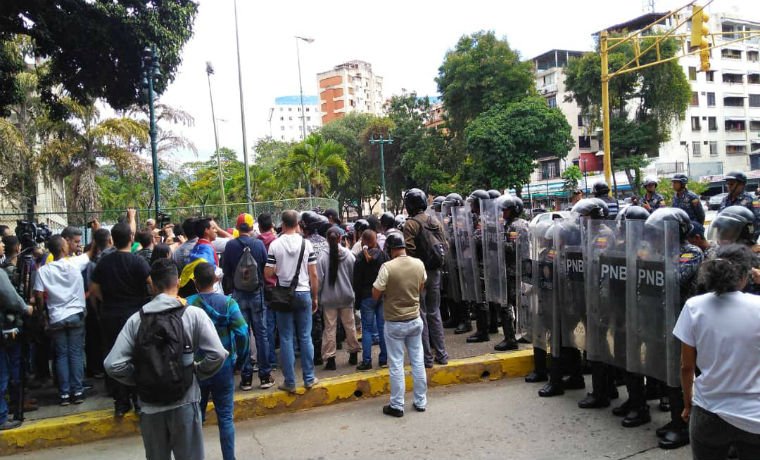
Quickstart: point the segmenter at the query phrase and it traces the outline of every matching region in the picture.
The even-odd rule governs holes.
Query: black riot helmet
[[[593,193],[595,197],[603,196],[609,194],[610,190],[609,185],[604,181],[599,181],[594,184],[592,188]]]
[[[363,231],[368,229],[369,228],[369,224],[367,220],[365,219],[358,219],[354,224],[354,231],[357,236],[361,234]]]
[[[627,220],[646,220],[650,216],[650,212],[644,208],[640,206],[629,206],[621,210],[617,215],[616,219],[619,223]]]
[[[395,226],[398,230],[402,230],[405,224],[406,220],[406,216],[400,214],[396,216],[395,217]]]
[[[406,191],[404,195],[404,204],[407,211],[410,216],[413,216],[427,209],[428,204],[427,199],[427,195],[421,190],[417,188],[413,188]]]
[[[598,198],[586,198],[578,201],[573,207],[571,211],[585,217],[590,217],[593,219],[607,219],[609,216],[609,209],[606,203],[602,200]]]
[[[463,206],[465,203],[465,201],[461,195],[457,193],[451,193],[446,196],[445,201],[450,207]]]
[[[437,196],[433,199],[432,206],[435,212],[441,212],[441,208],[443,203],[446,199],[446,197],[442,196]]]
[[[471,212],[475,213],[479,213],[480,209],[480,199],[487,200],[491,198],[487,191],[480,189],[475,189],[469,196],[467,200],[470,205]]]
[[[390,212],[386,211],[381,215],[380,220],[381,226],[386,230],[394,228],[396,226],[395,221],[395,216]]]
[[[671,180],[673,182],[679,182],[683,185],[686,185],[688,182],[688,178],[685,174],[679,173],[673,176]]]
[[[326,238],[327,231],[334,225],[330,223],[328,218],[322,215],[318,215],[319,217],[319,222],[317,225],[317,233],[322,236]]]
[[[708,232],[708,240],[714,241],[720,244],[736,243],[753,245],[754,225],[754,214],[750,210],[743,206],[729,206],[719,213],[713,221]]]
[[[404,238],[402,233],[398,231],[393,231],[388,233],[386,237],[385,243],[384,245],[387,250],[405,248],[405,243]]]
[[[728,181],[729,180],[733,180],[740,183],[745,184],[746,184],[747,180],[747,176],[743,172],[737,171],[733,171],[728,173],[728,174],[724,176],[724,180]]]
[[[316,233],[318,230],[321,222],[320,215],[313,211],[309,210],[301,213],[300,219],[304,230],[311,234]]]
[[[664,230],[665,222],[672,221],[677,223],[679,234],[679,241],[683,242],[686,240],[693,227],[692,223],[687,213],[683,210],[679,208],[659,208],[653,212],[645,222],[645,231],[654,231],[663,232]]]
[[[493,189],[489,189],[487,192],[489,196],[489,198],[494,199],[499,197],[503,194],[497,190]]]
[[[496,203],[498,207],[502,212],[506,210],[510,210],[510,215],[513,219],[518,217],[522,214],[524,207],[522,200],[520,198],[509,195],[503,195],[499,198],[498,198]]]

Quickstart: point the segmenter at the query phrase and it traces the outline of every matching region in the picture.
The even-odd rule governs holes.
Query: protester
[[[754,255],[746,246],[732,244],[718,248],[714,258],[704,263],[699,272],[700,282],[709,293],[690,298],[681,312],[673,333],[681,342],[681,379],[684,396],[683,420],[688,421],[694,460],[725,459],[730,446],[734,445],[740,459],[760,459],[760,387],[760,362],[756,358],[756,351],[760,345],[760,298],[755,295],[741,292],[747,284],[750,271],[754,264]],[[696,368],[700,373],[695,380]]]
[[[414,398],[413,407],[419,412],[425,412],[427,404],[426,394],[427,385],[422,345],[422,335],[423,323],[420,317],[420,297],[423,291],[426,279],[426,271],[423,263],[418,259],[407,256],[403,237],[399,234],[389,234],[386,240],[386,247],[390,250],[391,260],[383,264],[373,287],[372,297],[377,301],[384,297],[385,339],[388,352],[390,384],[391,390],[390,403],[382,408],[384,414],[401,418],[404,414],[405,377],[404,372],[404,348],[406,348],[411,366],[414,386]]]
[[[182,226],[182,230],[187,240],[179,246],[174,252],[172,257],[177,265],[180,273],[181,273],[187,261],[187,259],[191,251],[197,243],[198,239],[195,233],[195,218],[188,218],[183,221]]]
[[[235,460],[235,434],[233,418],[234,406],[235,370],[241,368],[249,354],[249,329],[237,303],[233,297],[215,293],[213,287],[217,280],[213,266],[205,262],[196,266],[194,280],[199,293],[186,299],[188,304],[203,309],[212,321],[222,344],[229,354],[220,370],[211,379],[199,381],[201,393],[200,410],[204,423],[209,396],[213,399],[219,431],[222,452],[224,460]]]
[[[374,299],[372,295],[372,286],[378,275],[381,267],[387,260],[385,254],[378,246],[375,232],[367,229],[362,236],[362,251],[356,259],[353,280],[353,289],[360,308],[362,329],[362,362],[357,366],[357,370],[363,371],[372,369],[372,353],[373,335],[378,335],[380,350],[378,364],[381,368],[387,365],[387,351],[384,334],[383,301]]]
[[[115,342],[119,333],[127,320],[145,304],[149,297],[148,287],[150,283],[150,267],[144,259],[130,252],[133,240],[131,229],[127,224],[121,223],[112,227],[111,235],[116,251],[102,257],[94,269],[90,289],[90,296],[97,304],[103,341],[103,354],[107,355]],[[116,417],[123,417],[135,404],[135,411],[139,409],[134,388],[127,387],[109,377],[106,381],[114,400],[114,413]]]
[[[169,245],[162,243],[155,245],[152,250],[151,255],[149,262],[150,266],[154,262],[159,259],[172,259],[171,249]]]
[[[96,302],[89,296],[90,286],[92,282],[92,275],[98,262],[106,255],[114,251],[110,230],[104,228],[100,228],[93,232],[92,256],[90,260],[82,274],[84,282],[85,292],[88,298],[87,305],[87,314],[85,318],[85,350],[86,360],[85,367],[86,375],[90,377],[104,378],[104,371],[102,365],[104,356],[101,329]]]
[[[147,459],[169,459],[172,453],[176,459],[191,460],[204,459],[204,447],[200,407],[200,389],[198,381],[212,378],[225,363],[228,353],[224,348],[208,315],[199,308],[185,305],[185,301],[178,297],[178,275],[176,266],[172,261],[161,259],[154,263],[150,272],[155,298],[129,317],[104,363],[105,371],[124,385],[137,385],[142,413],[139,420],[141,432]],[[139,341],[141,324],[147,320],[152,325],[171,315],[181,318],[183,342],[188,347],[182,351],[182,387],[187,387],[182,393],[170,392],[177,385],[169,379],[148,382],[146,376],[168,375],[169,370],[155,367],[155,361],[136,359],[149,351],[142,349],[151,344]],[[194,362],[193,355],[200,356],[200,361]]]
[[[35,279],[34,288],[37,305],[46,305],[46,310],[47,330],[51,333],[55,352],[55,368],[58,381],[60,405],[66,406],[71,403],[80,404],[84,402],[83,380],[84,376],[83,350],[84,344],[84,320],[86,305],[82,271],[90,259],[90,253],[64,258],[69,252],[67,239],[57,235],[52,237],[48,243],[48,248],[54,260],[40,268]]]
[[[265,297],[265,314],[268,346],[269,362],[273,370],[277,368],[277,361],[275,349],[276,347],[276,338],[275,333],[276,327],[275,312],[269,306]],[[274,228],[271,214],[267,213],[263,213],[258,216],[259,233],[257,236],[264,244],[268,252],[270,244],[277,238]],[[276,277],[265,277],[264,280],[265,287],[273,287],[276,283]]]
[[[276,311],[277,328],[280,334],[280,358],[284,381],[278,388],[293,393],[296,388],[295,380],[293,338],[296,332],[300,350],[300,357],[305,388],[310,389],[319,381],[314,374],[314,348],[310,337],[312,313],[318,310],[318,282],[316,266],[316,257],[310,242],[304,239],[298,232],[298,215],[296,211],[290,210],[282,212],[282,234],[269,247],[267,263],[265,269],[265,276],[276,276],[280,285],[289,287],[296,282],[294,300],[291,311]],[[299,259],[303,261],[296,271]]]
[[[323,331],[321,352],[325,365],[325,370],[336,370],[336,344],[337,322],[339,317],[345,332],[349,355],[349,364],[357,365],[357,357],[360,347],[356,337],[354,317],[354,306],[355,298],[352,283],[355,260],[350,251],[340,245],[341,234],[335,226],[327,231],[327,238],[329,249],[318,257],[319,303],[323,310],[325,326]]]

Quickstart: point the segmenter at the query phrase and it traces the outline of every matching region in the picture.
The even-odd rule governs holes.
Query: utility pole
[[[223,213],[223,224],[226,229],[228,225],[228,218],[226,206],[226,195],[223,176],[222,160],[219,146],[217,125],[216,121],[213,98],[213,95],[211,87],[210,76],[215,73],[212,64],[207,61],[206,66],[206,71],[208,83],[212,117],[215,145],[215,149],[218,165],[218,174],[221,197],[221,202]]]
[[[240,58],[240,49],[238,27],[237,0],[233,0],[234,6],[235,29],[237,56],[238,78],[242,133],[244,168],[244,172],[246,191],[246,198],[247,210],[249,214],[253,214],[249,165],[246,128],[245,120],[244,101],[242,82],[242,76]]]
[[[392,144],[393,140],[390,135],[386,140],[382,134],[377,138],[373,135],[369,141],[371,145],[378,144],[380,145],[380,166],[381,176],[382,198],[382,209],[384,213],[387,209],[387,205],[386,186],[385,177],[384,154],[384,144]]]
[[[149,108],[149,122],[150,126],[149,130],[151,146],[154,197],[155,217],[156,222],[160,222],[160,200],[159,171],[157,153],[157,131],[155,115],[155,102],[154,79],[161,75],[159,68],[158,54],[154,45],[144,49],[143,60],[143,87],[147,92],[147,96]]]

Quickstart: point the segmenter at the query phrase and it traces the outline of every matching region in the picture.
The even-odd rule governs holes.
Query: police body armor
[[[679,230],[676,222],[664,222],[663,228],[658,230],[645,226],[644,221],[628,220],[626,224],[626,307],[626,322],[628,327],[626,337],[626,367],[628,371],[652,377],[662,381],[673,387],[680,387],[680,345],[672,334],[676,322],[680,299],[678,276],[678,267],[680,251],[679,238]]]
[[[452,213],[454,225],[454,233],[456,248],[458,271],[463,300],[479,303],[483,301],[483,294],[480,288],[480,272],[476,245],[472,217],[469,207],[462,206],[452,208]]]
[[[508,304],[507,293],[507,283],[504,246],[504,228],[500,212],[495,199],[484,200],[480,199],[480,216],[482,240],[482,250],[483,272],[485,291],[485,301],[503,305]]]
[[[557,305],[559,325],[562,346],[584,350],[586,346],[586,299],[585,290],[584,259],[582,243],[582,229],[581,225],[587,218],[572,217],[555,221],[554,243],[558,258],[556,287],[558,299]]]
[[[625,226],[628,221],[622,221],[616,231],[611,228],[616,222],[588,219],[585,224],[584,241],[586,260],[586,276],[587,322],[586,351],[588,360],[601,362],[625,369],[627,364],[626,345],[626,293],[627,267],[625,241]]]

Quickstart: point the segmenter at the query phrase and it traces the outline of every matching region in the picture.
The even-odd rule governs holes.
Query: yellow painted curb
[[[102,410],[29,422],[16,429],[0,432],[0,455],[9,455],[20,452],[90,442],[113,437],[139,434],[138,418],[133,412],[121,419],[114,418],[112,410]],[[310,390],[299,388],[297,394],[289,394],[283,391],[247,393],[236,393],[235,398],[235,420],[243,420],[259,416],[295,411],[390,393],[387,368],[364,373],[357,373],[321,380],[319,384]],[[533,368],[532,349],[509,353],[491,354],[451,361],[447,366],[437,366],[427,370],[428,386],[438,386],[494,380],[527,375]],[[210,407],[207,422],[215,424],[215,415]],[[412,380],[407,367],[407,388],[411,390]]]

